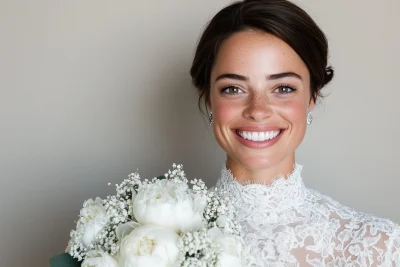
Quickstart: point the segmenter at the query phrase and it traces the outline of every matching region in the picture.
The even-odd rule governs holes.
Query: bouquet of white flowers
[[[231,200],[216,189],[208,190],[203,180],[195,179],[189,182],[186,177],[181,165],[173,164],[173,168],[164,175],[150,180],[146,179],[142,180],[137,172],[129,175],[122,183],[116,186],[116,194],[103,199],[88,200],[84,203],[77,220],[76,229],[71,231],[71,236],[66,253],[55,257],[51,261],[51,267],[68,266],[97,267],[190,267],[194,266],[215,267],[229,267],[242,266],[245,258],[245,249],[240,233],[240,227],[235,220],[235,215]]]

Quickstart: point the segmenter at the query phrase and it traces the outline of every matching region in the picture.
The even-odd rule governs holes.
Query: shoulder
[[[388,249],[386,257],[386,262],[392,264],[392,266],[400,266],[400,227],[397,227],[395,231],[394,231],[389,239],[388,244]]]
[[[335,238],[337,239],[338,244],[343,244],[343,255],[358,257],[363,254],[366,258],[374,259],[374,262],[382,264],[376,266],[400,266],[400,226],[394,222],[388,219],[379,217],[366,213],[360,212],[341,204],[337,201],[315,190],[307,188],[306,201],[305,205],[316,206],[315,212],[322,212],[328,221],[336,221],[337,229]]]
[[[385,230],[390,231],[396,229],[400,226],[389,219],[378,217],[364,212],[360,212],[339,202],[328,196],[323,194],[318,191],[313,189],[307,188],[307,192],[306,197],[307,204],[315,203],[324,207],[330,211],[339,218],[344,219],[351,220],[357,223],[371,225],[380,225],[380,227],[384,232]]]

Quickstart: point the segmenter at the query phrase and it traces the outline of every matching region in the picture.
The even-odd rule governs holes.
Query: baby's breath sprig
[[[111,255],[116,255],[118,252],[119,248],[118,243],[118,239],[116,235],[116,229],[117,225],[110,223],[106,225],[106,227],[99,233],[98,238],[98,240],[95,245],[96,249],[97,250],[107,252]]]
[[[179,239],[178,248],[180,249],[181,259],[181,267],[195,267],[216,266],[218,259],[219,248],[213,243],[211,239],[208,235],[206,228],[198,231],[193,232],[189,232],[183,233],[180,240]]]
[[[194,178],[196,179],[191,180],[190,183],[192,186],[193,193],[198,194],[202,196],[206,196],[208,191],[208,189],[204,182],[202,180],[198,179]]]
[[[136,194],[139,187],[141,186],[142,182],[140,178],[139,172],[135,172],[128,175],[128,178],[123,180],[120,184],[116,184],[116,186],[117,196],[126,200],[131,199]]]
[[[130,199],[127,200],[122,197],[121,197],[117,196],[109,196],[104,200],[103,201],[103,205],[107,211],[107,215],[109,219],[111,224],[118,225],[126,222],[133,217],[132,206],[132,200]]]
[[[172,170],[168,170],[168,172],[163,175],[168,179],[178,182],[188,183],[185,173],[183,169],[183,165],[181,164],[177,164],[173,163],[172,168]]]
[[[208,223],[208,228],[217,227],[224,231],[226,234],[240,235],[241,229],[240,225],[236,222],[235,217],[236,216],[234,207],[233,206],[233,202],[230,197],[228,197],[227,193],[216,188],[207,192],[207,204],[204,211],[204,217]]]
[[[71,238],[68,243],[68,247],[67,249],[71,256],[75,258],[79,261],[81,261],[85,258],[87,251],[94,249],[94,244],[89,245],[91,246],[85,247],[80,241],[84,233],[80,230],[82,229],[78,229],[76,230],[72,230],[70,233],[70,238]]]
[[[108,196],[103,202],[103,206],[105,207],[109,221],[105,228],[101,231],[97,238],[98,240],[97,245],[97,249],[110,253],[110,255],[116,255],[119,248],[117,244],[118,240],[116,234],[116,230],[117,226],[128,221],[132,220],[133,216],[132,203],[132,199],[125,199],[121,196]]]

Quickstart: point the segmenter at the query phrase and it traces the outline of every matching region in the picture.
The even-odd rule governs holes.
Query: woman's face
[[[234,34],[222,44],[218,53],[211,73],[209,106],[213,113],[213,129],[217,142],[227,154],[227,167],[234,165],[253,170],[259,170],[288,165],[292,168],[294,163],[294,153],[305,135],[307,110],[313,108],[313,103],[310,99],[310,76],[307,68],[303,61],[289,45],[273,35],[253,30],[249,30]]]

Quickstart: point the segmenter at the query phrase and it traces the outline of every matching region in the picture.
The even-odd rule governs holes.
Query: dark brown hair
[[[198,103],[201,110],[201,101],[204,97],[205,104],[209,101],[210,93],[210,80],[211,72],[216,56],[223,41],[235,33],[249,29],[260,30],[267,33],[272,34],[281,39],[285,42],[299,55],[306,65],[310,74],[310,81],[311,97],[315,101],[322,96],[320,91],[333,77],[334,72],[331,66],[327,66],[328,48],[328,43],[324,34],[309,15],[302,9],[294,4],[286,0],[247,0],[236,2],[224,8],[215,15],[209,23],[203,33],[198,44],[190,72],[194,86],[199,90],[199,101]]]

